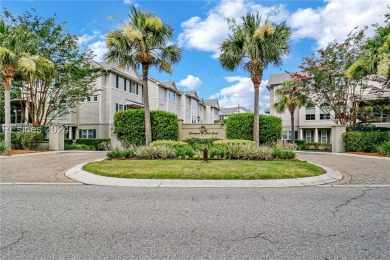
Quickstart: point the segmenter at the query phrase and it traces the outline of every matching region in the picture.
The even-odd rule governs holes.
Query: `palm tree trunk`
[[[5,99],[5,106],[4,104],[5,112],[5,123],[3,127],[4,134],[4,138],[5,144],[8,148],[11,148],[11,118],[10,99],[10,88],[6,82],[4,89]]]
[[[254,87],[254,116],[253,135],[253,140],[254,142],[255,140],[257,148],[259,145],[259,90],[260,84],[258,84],[256,83]]]
[[[294,121],[295,123],[294,112],[296,111],[292,111],[292,113],[290,110],[291,120],[291,140],[294,145],[295,141],[295,130]]]
[[[145,127],[145,144],[147,147],[152,140],[151,123],[151,121],[148,94],[148,77],[149,65],[147,64],[143,64],[142,66],[143,86],[143,99],[144,107]]]

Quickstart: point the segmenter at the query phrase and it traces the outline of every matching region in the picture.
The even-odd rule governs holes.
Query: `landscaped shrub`
[[[152,141],[154,142],[150,143],[150,146],[166,146],[177,149],[178,148],[184,148],[189,146],[189,144],[185,142],[181,141],[165,140],[160,140],[156,141]]]
[[[273,150],[271,147],[265,146],[256,147],[255,145],[249,144],[238,144],[234,145],[228,145],[225,152],[226,154],[226,159],[233,159],[254,160],[272,160],[273,156],[272,154]]]
[[[130,148],[124,150],[120,150],[117,148],[107,153],[107,157],[110,159],[122,159],[120,160],[126,159],[130,159],[134,157],[134,153],[135,149],[134,147],[130,147]]]
[[[227,148],[228,145],[240,145],[245,144],[255,146],[256,143],[255,142],[250,140],[232,139],[227,139],[229,140],[221,140],[215,141],[213,142],[213,146],[217,148]]]
[[[4,141],[0,141],[0,154],[3,155],[7,155],[9,153],[9,149],[6,145]]]
[[[133,109],[131,110],[119,111],[115,113],[114,118],[114,122],[115,132],[117,137],[122,143],[126,147],[133,145],[144,145],[145,143],[144,111],[140,109]],[[176,115],[168,112],[162,111],[151,111],[152,140],[178,140],[179,129]]]
[[[296,153],[292,150],[285,150],[277,148],[275,148],[272,153],[272,154],[274,158],[283,159],[294,159],[296,157]]]
[[[305,140],[301,139],[297,139],[296,141],[295,139],[295,144],[296,144],[298,149],[302,150],[306,149],[305,147],[306,143]]]
[[[189,138],[184,140],[184,142],[188,143],[192,148],[196,150],[200,150],[206,148],[206,147],[210,148],[213,147],[213,143],[216,141],[221,140],[220,138],[200,138],[192,137],[194,138]]]
[[[310,142],[306,142],[305,145],[305,150],[321,150],[330,152],[332,150],[331,145],[330,143],[311,142]]]
[[[93,146],[95,150],[104,150],[106,146],[107,147],[110,147],[111,141],[111,139],[109,138],[81,138],[76,140],[76,144],[81,144],[89,146]]]
[[[344,133],[342,137],[344,142],[346,151],[353,152],[376,152],[378,146],[387,141],[390,141],[390,131],[384,132],[354,131]]]
[[[23,149],[25,150],[36,149],[43,138],[43,134],[40,132],[13,132],[11,136],[11,143],[12,149]]]
[[[176,154],[175,149],[171,148],[173,147],[163,146],[138,146],[140,147],[136,147],[134,153],[134,157],[137,159],[172,159],[176,157]]]
[[[228,139],[236,139],[253,140],[253,127],[254,113],[246,113],[244,114],[238,114],[232,115],[227,119],[226,128],[226,134]],[[259,115],[259,139],[260,143],[268,143],[273,142],[281,138],[282,134],[282,122],[281,118],[275,116],[265,115]]]
[[[65,145],[69,145],[73,144],[73,140],[71,139],[64,139],[64,143]]]
[[[91,151],[95,151],[95,147],[90,145],[80,144],[69,144],[71,145],[66,144],[65,146],[64,144],[64,149],[67,150],[80,150]]]
[[[385,142],[381,145],[378,147],[378,152],[385,155],[390,156],[390,141],[387,141]]]

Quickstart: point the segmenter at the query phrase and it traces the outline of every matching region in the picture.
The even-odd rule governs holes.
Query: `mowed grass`
[[[104,161],[92,162],[83,166],[83,170],[99,175],[112,177],[125,178],[150,179],[246,179],[281,179],[305,177],[316,176],[325,173],[324,169],[306,162],[296,161],[261,161],[239,160],[212,160],[207,163],[196,160],[102,160]]]

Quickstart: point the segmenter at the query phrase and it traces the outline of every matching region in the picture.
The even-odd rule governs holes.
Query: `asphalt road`
[[[1,259],[390,259],[390,187],[315,187],[293,188],[246,188],[236,189],[230,188],[210,189],[188,188],[129,188],[76,185],[0,185],[1,202],[0,253]]]

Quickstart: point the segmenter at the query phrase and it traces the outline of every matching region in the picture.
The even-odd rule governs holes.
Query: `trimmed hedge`
[[[390,156],[390,141],[387,141],[385,142],[381,145],[378,147],[378,152],[384,155]]]
[[[377,152],[379,146],[385,142],[390,140],[390,131],[384,132],[379,132],[359,131],[347,132],[342,135],[343,140],[345,145],[346,152]]]
[[[305,144],[304,142],[304,149],[307,150],[319,150],[330,151],[332,150],[331,145],[330,143],[311,142],[310,142],[306,142]]]
[[[238,114],[232,115],[227,119],[226,128],[226,134],[228,139],[236,139],[253,140],[253,129],[254,113],[246,113],[244,114]],[[259,115],[259,140],[261,144],[274,142],[282,138],[282,121],[280,117],[273,116],[269,115]]]
[[[90,145],[80,144],[65,144],[64,147],[65,150],[77,150],[94,151],[95,149],[95,147]]]
[[[73,144],[73,140],[71,139],[64,139],[64,143],[65,145],[69,145]]]
[[[116,136],[122,143],[125,147],[129,147],[131,145],[145,145],[145,134],[144,113],[144,109],[133,109],[131,110],[119,111],[114,114],[114,124]],[[161,140],[178,140],[179,132],[179,127],[176,115],[165,111],[151,111],[152,140],[152,141]]]
[[[76,139],[76,144],[81,145],[91,146],[94,147],[95,150],[102,150],[101,148],[101,144],[103,143],[107,143],[109,144],[111,143],[111,139],[109,138],[79,138],[81,139]],[[72,144],[71,142],[70,145]]]

